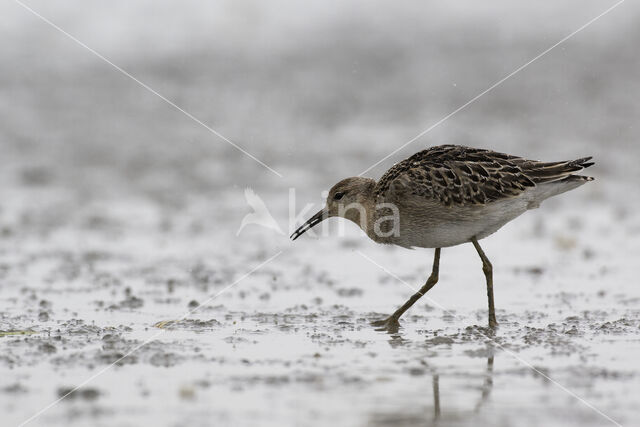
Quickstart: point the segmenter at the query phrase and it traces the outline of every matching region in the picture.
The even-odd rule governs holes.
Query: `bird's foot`
[[[374,326],[377,331],[383,331],[389,333],[397,333],[400,327],[399,323],[398,318],[390,315],[387,319],[381,320],[371,322],[372,326]]]
[[[492,329],[496,329],[498,326],[498,324],[495,318],[489,318],[489,328]]]

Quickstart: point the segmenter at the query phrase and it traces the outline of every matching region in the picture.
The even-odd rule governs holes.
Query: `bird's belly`
[[[403,234],[402,229],[398,239],[394,243],[400,246],[411,248],[416,247],[430,248],[447,247],[453,246],[468,242],[476,234],[473,229],[469,229],[469,227],[451,227],[447,229],[437,230],[433,229],[429,230],[406,230]]]
[[[469,242],[473,237],[481,239],[495,232],[507,223],[523,213],[527,210],[527,199],[513,199],[494,202],[481,206],[476,205],[470,206],[439,207],[416,215],[412,210],[401,212],[399,232],[390,243],[405,247],[423,247],[428,248],[449,247]]]

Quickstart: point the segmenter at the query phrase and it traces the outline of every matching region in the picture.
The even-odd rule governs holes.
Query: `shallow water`
[[[398,333],[377,332],[369,323],[390,313],[420,287],[430,272],[433,252],[377,246],[349,225],[330,224],[328,237],[304,236],[293,243],[277,232],[251,225],[236,234],[247,208],[243,189],[252,186],[285,232],[288,226],[290,188],[295,188],[296,212],[339,179],[361,171],[603,9],[601,2],[572,2],[572,14],[547,6],[527,10],[503,4],[499,11],[479,10],[466,2],[426,10],[406,5],[380,19],[379,5],[335,9],[319,6],[306,11],[285,1],[286,15],[266,7],[253,15],[229,5],[198,9],[159,5],[153,20],[145,20],[148,5],[121,7],[116,12],[77,6],[73,14],[33,1],[37,9],[277,169],[284,177],[278,178],[85,52],[9,1],[0,8],[0,25],[11,36],[0,41],[7,65],[1,77],[0,110],[0,407],[3,425],[195,425],[274,426],[435,425],[444,426],[633,425],[638,416],[637,397],[640,387],[640,290],[635,262],[640,256],[638,181],[637,79],[638,7],[629,3],[463,112],[368,173],[373,176],[419,148],[444,142],[482,146],[548,160],[595,155],[595,181],[524,215],[481,243],[494,265],[498,330],[486,329],[486,293],[480,261],[471,245],[442,249],[439,283],[403,317]],[[309,29],[297,18],[311,12],[319,14]]]

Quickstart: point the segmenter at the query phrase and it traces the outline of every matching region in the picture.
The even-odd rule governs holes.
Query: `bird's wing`
[[[528,188],[533,187],[537,184],[562,179],[575,172],[591,165],[586,158],[570,161],[545,163],[487,150],[453,145],[444,145],[424,150],[395,165],[385,173],[377,183],[375,191],[376,195],[386,198],[396,198],[403,193],[435,199],[447,206],[453,205],[484,204],[501,199],[518,196]]]

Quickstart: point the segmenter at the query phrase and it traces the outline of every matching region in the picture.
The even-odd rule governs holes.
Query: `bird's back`
[[[386,197],[393,193],[406,193],[436,200],[446,206],[457,205],[472,205],[485,204],[502,199],[516,197],[528,190],[542,184],[561,181],[568,178],[571,182],[577,178],[569,178],[574,173],[592,165],[591,156],[571,161],[542,162],[488,150],[455,145],[442,145],[423,150],[396,164],[385,173],[377,183],[374,192],[376,197]],[[578,177],[586,182],[590,177]]]
[[[482,238],[494,232],[508,222],[529,209],[537,207],[545,199],[577,187],[594,178],[573,174],[591,165],[590,157],[570,161],[542,162],[488,150],[454,145],[444,145],[430,148],[417,153],[393,166],[377,182],[374,192],[377,201],[394,203],[400,208],[402,235],[394,241],[387,241],[404,246],[437,247],[451,246],[469,241],[473,237]]]

